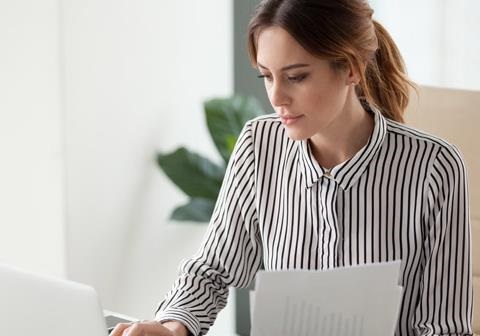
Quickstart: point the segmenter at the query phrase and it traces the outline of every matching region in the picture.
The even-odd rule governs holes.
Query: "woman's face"
[[[317,58],[308,52],[283,28],[274,26],[265,29],[259,34],[257,45],[257,65],[262,77],[264,78],[266,90],[270,101],[276,113],[280,116],[290,138],[297,140],[307,139],[326,131],[329,127],[333,127],[345,111],[348,96],[352,93],[354,87],[350,85],[354,79],[348,70],[336,71],[331,67],[328,61]]]

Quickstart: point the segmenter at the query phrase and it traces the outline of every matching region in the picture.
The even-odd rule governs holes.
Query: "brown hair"
[[[305,50],[316,56],[329,60],[334,69],[344,69],[350,66],[360,74],[361,80],[356,89],[357,96],[373,106],[378,107],[384,116],[395,121],[403,122],[403,114],[409,100],[409,89],[414,88],[414,84],[407,78],[405,67],[402,57],[392,38],[383,26],[371,18],[373,11],[366,0],[263,0],[257,7],[248,27],[248,50],[252,65],[256,66],[257,43],[258,37],[263,28],[277,26],[284,28]]]

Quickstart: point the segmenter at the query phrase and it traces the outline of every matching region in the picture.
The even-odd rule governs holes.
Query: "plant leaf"
[[[263,114],[263,109],[257,99],[252,96],[234,96],[230,98],[214,99],[205,102],[204,107],[208,129],[217,149],[226,163],[228,161],[234,147],[233,145],[236,141],[244,125],[247,121]]]
[[[197,197],[202,198],[210,199],[215,201],[218,195],[226,169],[217,165],[208,159],[190,151],[183,147],[180,148],[171,153],[165,154],[161,153],[157,154],[157,162],[161,168],[165,173],[184,193],[193,198]]]
[[[213,212],[215,204],[215,201],[211,199],[191,198],[187,204],[177,207],[172,213],[170,218],[174,220],[181,221],[207,222],[209,222]]]

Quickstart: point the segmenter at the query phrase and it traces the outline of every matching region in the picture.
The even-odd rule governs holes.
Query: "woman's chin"
[[[285,127],[287,135],[291,140],[298,141],[307,139],[308,137],[305,133],[298,130],[291,129],[287,127]]]

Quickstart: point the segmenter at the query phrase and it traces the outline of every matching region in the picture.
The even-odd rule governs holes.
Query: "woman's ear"
[[[350,63],[349,62],[349,66],[348,66],[346,75],[347,75],[345,79],[345,83],[347,86],[352,85],[358,85],[360,81],[361,76],[360,78],[359,70],[356,68]]]

